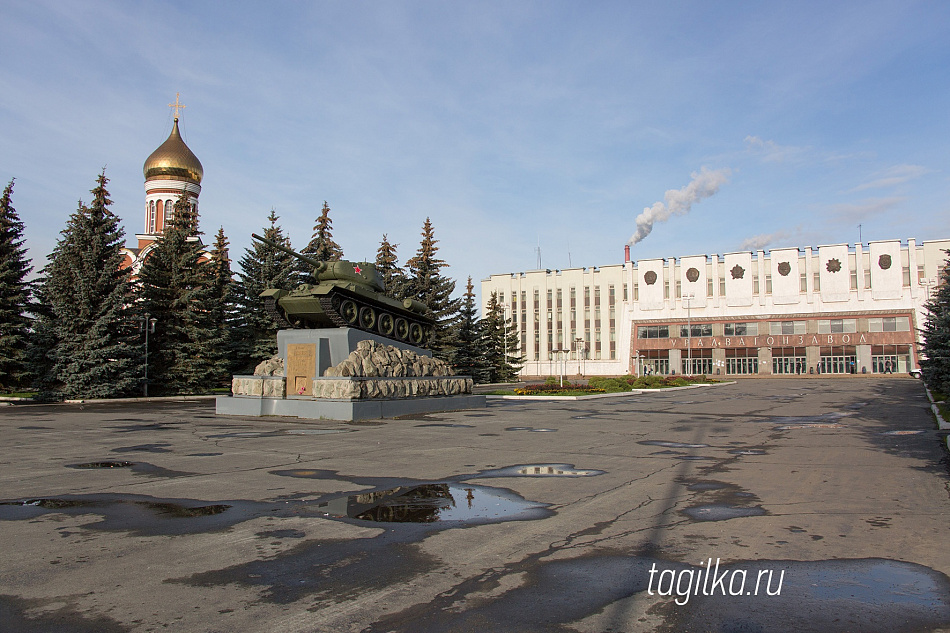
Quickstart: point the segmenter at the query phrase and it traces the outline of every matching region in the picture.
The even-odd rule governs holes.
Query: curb
[[[950,429],[950,423],[947,423],[942,416],[939,409],[934,400],[931,390],[925,384],[925,388],[928,398],[931,403],[931,408],[936,418],[940,430]],[[950,437],[948,437],[948,447],[950,447]]]
[[[557,401],[567,401],[588,400],[605,398],[633,396],[642,394],[663,393],[667,392],[705,387],[714,387],[735,384],[736,380],[727,382],[715,383],[701,383],[678,387],[671,387],[656,389],[641,389],[622,392],[595,394],[584,396],[529,396],[507,395],[486,395],[486,399],[511,400]]]
[[[61,404],[97,404],[120,403],[164,402],[178,402],[195,401],[212,399],[225,394],[215,394],[213,395],[175,396],[140,398],[125,398],[103,399],[74,399],[64,400]]]

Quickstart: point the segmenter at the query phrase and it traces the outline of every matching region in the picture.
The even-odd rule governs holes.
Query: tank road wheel
[[[392,315],[387,313],[381,313],[378,318],[378,331],[385,336],[390,337],[393,335],[395,326],[395,321]]]
[[[342,301],[340,305],[339,313],[346,322],[350,325],[356,325],[359,319],[359,310],[355,302],[347,299]]]
[[[409,327],[409,342],[415,345],[420,345],[423,341],[424,337],[424,333],[423,328],[420,324],[416,323],[412,323]]]
[[[359,309],[359,326],[366,330],[372,331],[377,321],[377,315],[375,309],[369,306],[364,306]]]
[[[396,318],[394,325],[394,331],[395,335],[398,340],[406,340],[408,336],[409,332],[409,325],[404,318]]]

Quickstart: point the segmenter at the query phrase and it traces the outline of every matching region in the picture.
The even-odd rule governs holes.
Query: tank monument
[[[261,295],[269,312],[283,328],[277,334],[278,356],[258,364],[253,376],[235,375],[232,380],[232,395],[216,398],[216,413],[228,415],[275,416],[352,421],[485,407],[485,397],[472,394],[473,379],[469,376],[456,376],[449,364],[434,358],[425,346],[431,341],[433,321],[427,314],[427,306],[414,299],[397,300],[388,296],[381,276],[373,263],[342,261],[329,262],[312,259],[256,234],[252,237],[310,264],[315,284],[302,284],[293,290],[267,289]]]

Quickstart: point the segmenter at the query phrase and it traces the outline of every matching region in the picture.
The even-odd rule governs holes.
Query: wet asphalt
[[[760,379],[713,387],[579,402],[490,401],[487,409],[357,423],[215,416],[213,402],[0,406],[0,631],[127,631],[580,632],[689,631],[744,632],[849,631],[872,632],[950,631],[950,482],[945,433],[937,431],[922,384],[911,378]]]

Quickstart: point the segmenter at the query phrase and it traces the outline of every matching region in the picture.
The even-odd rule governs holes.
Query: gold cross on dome
[[[180,93],[176,93],[176,100],[174,104],[171,103],[167,105],[175,109],[174,119],[178,120],[179,118],[180,110],[185,108],[186,106],[180,103]]]

